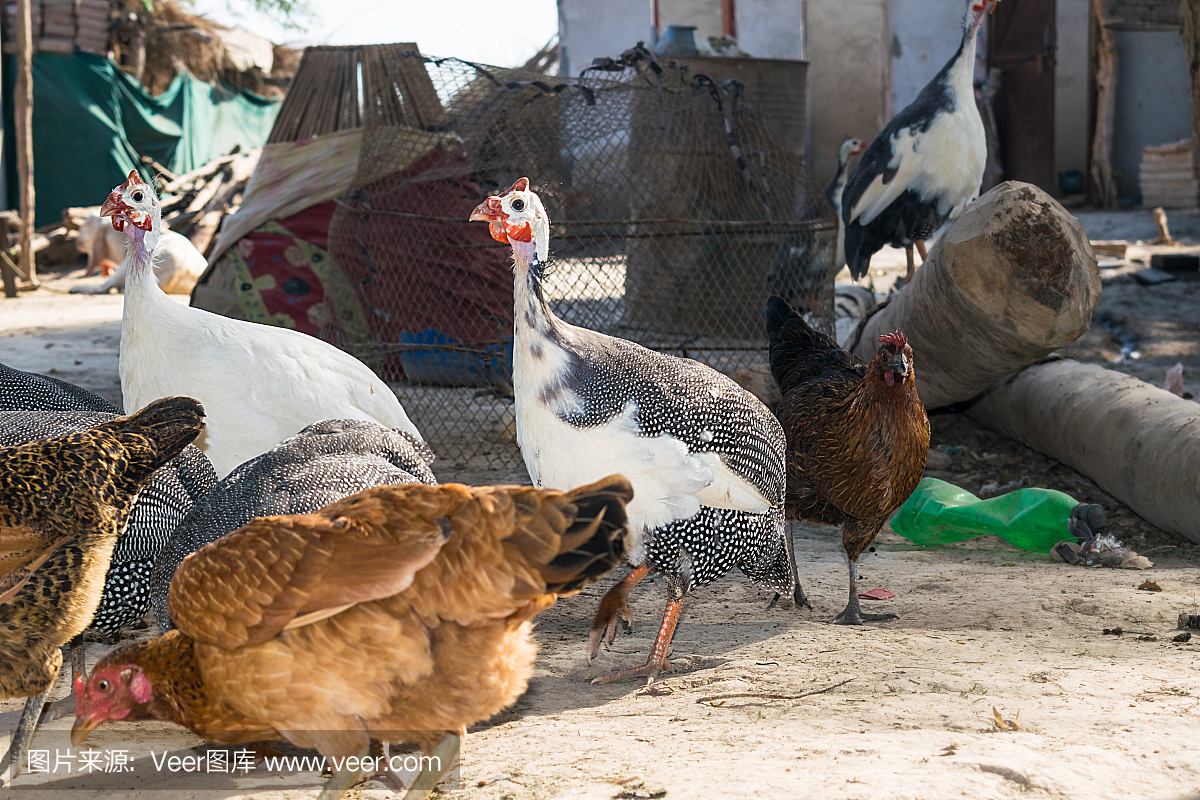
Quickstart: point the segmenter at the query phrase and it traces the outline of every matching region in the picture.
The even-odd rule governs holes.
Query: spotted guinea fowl
[[[985,131],[975,103],[973,82],[977,33],[984,17],[1000,0],[984,0],[970,4],[971,15],[958,50],[910,105],[901,110],[872,141],[850,177],[841,199],[845,257],[854,280],[866,276],[872,255],[886,245],[906,248],[907,260],[906,282],[912,279],[915,268],[913,245],[925,256],[924,240],[949,219],[957,216],[980,191],[987,155]]]
[[[618,471],[630,479],[636,494],[628,509],[631,546],[626,558],[635,569],[603,597],[590,635],[589,657],[595,657],[602,638],[611,643],[619,616],[630,623],[626,594],[653,569],[666,573],[669,603],[647,664],[597,678],[598,683],[640,677],[652,681],[667,664],[667,653],[686,595],[737,567],[749,577],[805,603],[784,521],[784,435],[777,420],[759,400],[722,374],[698,362],[649,350],[631,342],[570,325],[555,317],[543,294],[542,282],[547,263],[550,222],[540,199],[522,177],[504,194],[487,198],[470,217],[489,222],[492,236],[513,246],[515,281],[515,337],[513,379],[518,444],[534,484],[565,489]]]
[[[168,609],[168,592],[176,569],[187,555],[258,517],[314,512],[335,501],[372,486],[406,483],[438,483],[429,467],[434,457],[428,447],[408,434],[358,420],[326,420],[310,426],[265,453],[238,467],[202,500],[195,505],[176,529],[159,557],[150,580],[155,615],[162,632],[174,628]]]
[[[96,725],[108,720],[164,719],[186,727],[214,743],[229,744],[280,738],[317,751],[338,767],[320,797],[335,800],[358,779],[359,768],[337,763],[369,752],[370,738],[419,743],[428,758],[406,797],[425,799],[458,753],[466,727],[511,705],[527,688],[536,653],[529,621],[561,596],[573,595],[618,564],[626,544],[624,508],[633,492],[620,475],[566,493],[527,486],[399,485],[369,488],[312,514],[260,518],[192,554],[179,568],[170,589],[170,612],[179,629],[106,655],[78,687],[79,703],[71,741],[77,748]]]
[[[198,441],[221,478],[247,460],[266,451],[308,425],[326,419],[360,419],[403,430],[420,439],[420,433],[407,416],[395,393],[363,363],[332,345],[298,331],[228,318],[172,301],[157,285],[151,267],[162,231],[161,208],[153,190],[132,171],[126,183],[114,189],[101,208],[102,215],[111,217],[113,226],[129,237],[119,368],[125,407],[135,409],[158,397],[179,394],[198,398],[206,408],[206,431]]]
[[[168,398],[154,403],[136,414],[104,421],[88,430],[0,449],[0,697],[29,697],[7,755],[0,764],[0,786],[20,773],[47,691],[53,686],[62,664],[61,647],[84,630],[95,614],[112,552],[136,494],[153,473],[177,455],[201,432],[203,412],[199,404],[190,398]]]
[[[207,458],[192,444],[160,471],[155,473],[138,495],[114,550],[101,601],[89,628],[108,637],[142,617],[150,607],[150,577],[153,566],[172,533],[196,501],[205,496],[216,483],[216,475]],[[20,371],[0,364],[0,446],[9,446],[34,440],[80,431],[116,417],[121,411],[106,400],[80,387],[49,377]]]

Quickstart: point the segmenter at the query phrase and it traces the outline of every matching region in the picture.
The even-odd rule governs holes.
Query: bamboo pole
[[[33,283],[37,284],[34,260],[31,244],[34,222],[35,196],[33,178],[32,109],[33,104],[32,79],[32,25],[31,0],[17,0],[17,29],[18,51],[16,63],[17,70],[14,103],[18,176],[19,180],[21,221],[19,239],[19,268]]]

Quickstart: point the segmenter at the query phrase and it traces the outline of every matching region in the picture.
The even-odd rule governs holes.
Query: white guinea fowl
[[[297,331],[227,318],[172,301],[157,285],[151,267],[161,231],[161,210],[154,192],[135,172],[104,201],[101,214],[112,218],[113,227],[127,233],[126,276],[119,369],[125,408],[134,412],[158,397],[189,396],[200,400],[206,411],[206,429],[197,442],[221,478],[240,464],[268,450],[310,424],[327,419],[360,419],[420,436],[395,395],[379,377],[356,358],[327,343]]]
[[[839,149],[838,162],[838,168],[834,178],[823,188],[823,193],[834,208],[838,223],[838,233],[835,249],[835,258],[834,271],[840,270],[845,265],[844,240],[845,228],[842,219],[841,199],[849,174],[847,167],[851,157],[862,153],[866,146],[861,140],[847,135]]]
[[[589,656],[595,656],[602,638],[611,642],[619,616],[630,622],[625,596],[652,568],[667,574],[668,604],[652,654],[645,665],[597,678],[600,683],[642,676],[651,681],[666,664],[667,651],[687,592],[714,581],[735,567],[803,603],[805,598],[796,578],[790,538],[783,523],[784,437],[779,423],[763,404],[724,375],[700,363],[652,351],[631,342],[567,324],[555,316],[543,297],[542,284],[548,253],[550,223],[542,203],[523,177],[505,194],[485,200],[470,219],[489,221],[493,238],[512,244],[514,255],[515,338],[513,375],[518,443],[534,484],[549,488],[581,485],[618,471],[632,482],[635,497],[627,506],[631,547],[625,558],[636,568],[604,597],[592,629]]]
[[[924,240],[978,196],[987,158],[985,131],[975,103],[973,82],[977,33],[984,18],[999,0],[981,0],[970,4],[969,22],[958,50],[911,104],[900,111],[872,141],[850,177],[841,197],[841,212],[845,228],[844,254],[855,281],[867,273],[872,255],[887,244],[907,249],[907,282],[915,271],[914,243],[925,257]]]

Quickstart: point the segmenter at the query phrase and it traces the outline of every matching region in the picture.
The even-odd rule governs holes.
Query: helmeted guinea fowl
[[[958,50],[910,105],[901,110],[872,141],[850,177],[840,201],[845,231],[844,252],[854,280],[866,276],[872,256],[886,244],[907,249],[907,281],[911,280],[915,267],[913,245],[925,256],[924,240],[978,196],[986,164],[987,150],[984,127],[975,103],[973,82],[977,33],[984,17],[1000,0],[984,0],[970,4],[969,22]]]
[[[111,419],[83,431],[0,449],[0,697],[24,697],[28,700],[9,749],[0,766],[0,786],[20,772],[48,690],[53,686],[62,664],[61,647],[83,631],[95,615],[113,549],[137,492],[154,472],[180,453],[203,429],[201,405],[189,398],[166,398],[133,415]]]
[[[200,450],[190,444],[171,463],[152,476],[135,500],[122,535],[118,539],[106,578],[101,601],[89,628],[109,637],[140,618],[150,609],[150,576],[154,564],[173,532],[196,501],[205,496],[218,482],[214,469]],[[0,364],[0,446],[10,446],[38,439],[82,431],[116,417],[121,411],[106,400],[80,387],[49,377],[20,371]]]
[[[156,563],[150,583],[156,618],[163,632],[173,628],[167,602],[171,580],[185,556],[249,522],[256,517],[314,512],[331,503],[372,486],[408,483],[438,484],[429,466],[435,458],[426,445],[408,434],[359,420],[327,420],[309,426],[267,452],[238,467],[195,506],[177,528]]]
[[[631,480],[635,494],[627,509],[631,544],[626,560],[636,568],[604,597],[592,628],[589,655],[595,657],[602,637],[612,642],[619,616],[630,622],[625,596],[653,568],[667,574],[668,606],[648,663],[598,678],[599,683],[643,676],[651,682],[666,665],[667,652],[687,593],[714,581],[735,568],[804,604],[784,519],[784,435],[777,420],[762,403],[723,374],[695,361],[656,352],[631,342],[567,324],[554,315],[543,296],[542,282],[547,263],[550,222],[540,199],[523,177],[502,195],[488,198],[470,215],[472,220],[488,220],[493,237],[513,245],[515,273],[515,338],[513,379],[518,443],[534,485],[561,489],[587,483],[618,471]]]
[[[840,270],[845,263],[844,244],[844,223],[842,222],[841,201],[842,194],[849,176],[848,167],[850,158],[861,153],[866,145],[859,139],[847,136],[839,149],[837,173],[823,189],[823,193],[834,209],[837,218],[838,234],[836,245],[834,270]]]
[[[172,301],[157,285],[151,267],[162,231],[161,208],[153,191],[133,170],[125,183],[115,189],[101,207],[101,215],[111,217],[113,226],[129,236],[120,354],[120,376],[126,408],[137,408],[158,397],[179,394],[198,398],[206,408],[206,430],[198,442],[221,478],[246,461],[266,451],[308,425],[326,419],[360,419],[403,430],[420,439],[420,433],[407,416],[395,393],[360,360],[330,344],[294,330],[228,318]]]

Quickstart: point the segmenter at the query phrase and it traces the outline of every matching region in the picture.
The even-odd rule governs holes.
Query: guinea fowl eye
[[[516,211],[520,211],[524,209],[525,205],[524,201],[520,199],[514,199],[511,204],[512,208]]]
[[[135,192],[132,196],[135,202],[140,202],[144,199],[144,195],[140,192]]]
[[[108,692],[110,688],[109,682],[105,679],[102,679],[97,682],[96,687],[98,691],[103,692]]]

